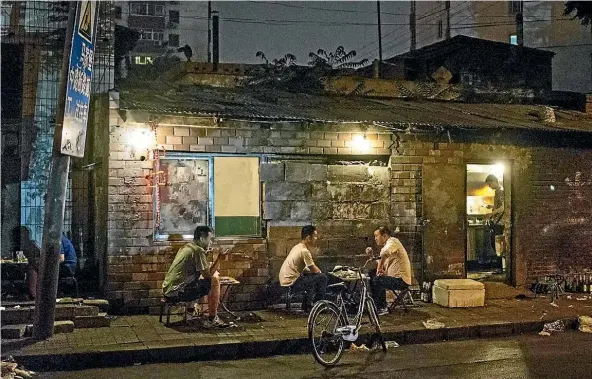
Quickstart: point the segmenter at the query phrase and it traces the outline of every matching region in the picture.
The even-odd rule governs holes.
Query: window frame
[[[143,2],[139,3],[135,2],[130,2],[129,7],[129,11],[130,15],[135,16],[161,17],[165,16],[164,6],[160,4],[155,4],[151,2]],[[153,14],[150,14],[150,10],[152,7]],[[141,11],[141,8],[143,13],[136,13]],[[157,10],[158,9],[161,11],[157,12]]]
[[[179,23],[180,21],[180,14],[179,10],[169,10],[169,22]],[[173,19],[171,16],[172,13],[176,13],[176,19]]]
[[[518,43],[517,34],[514,33],[509,35],[509,39],[508,43],[512,45],[518,45]],[[512,42],[512,39],[515,38],[515,43]]]
[[[179,47],[180,43],[180,35],[176,33],[170,33],[168,36],[168,46],[173,47]],[[176,36],[177,42],[177,44],[175,45],[171,43],[171,36]]]
[[[159,151],[162,157],[161,160],[172,159],[183,159],[208,160],[208,210],[207,223],[215,230],[215,198],[214,177],[215,173],[214,162],[215,157],[253,158],[258,158],[258,165],[259,169],[258,174],[259,179],[258,183],[259,201],[259,218],[261,223],[263,215],[263,202],[262,183],[260,174],[261,164],[266,161],[267,157],[261,154],[241,154],[241,155],[226,153],[201,153],[179,152],[169,152]],[[156,223],[157,209],[156,192],[153,190],[153,241],[158,242],[166,242],[170,234],[158,234]],[[258,234],[250,235],[235,235],[215,237],[220,240],[229,239],[242,239],[263,238],[263,228],[260,224]],[[183,235],[184,240],[189,241],[193,239],[193,235]]]
[[[164,40],[164,30],[159,29],[145,28],[134,28],[134,30],[138,31],[140,34],[140,41],[149,41],[158,42],[162,43]],[[146,32],[150,34],[150,38],[143,38]],[[155,34],[162,38],[158,39],[154,39]]]

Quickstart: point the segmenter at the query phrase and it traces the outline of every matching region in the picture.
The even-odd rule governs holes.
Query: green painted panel
[[[229,216],[221,217],[215,217],[215,235],[219,237],[226,236],[260,236],[260,217],[256,216]]]

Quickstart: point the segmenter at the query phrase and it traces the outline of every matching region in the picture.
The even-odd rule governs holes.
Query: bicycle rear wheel
[[[344,341],[337,329],[346,325],[340,314],[339,308],[333,303],[326,301],[321,301],[314,306],[310,314],[308,322],[308,333],[312,346],[313,356],[317,362],[326,367],[330,367],[336,365],[342,357],[344,349]]]
[[[379,319],[375,304],[372,298],[368,298],[366,301],[366,305],[369,316],[371,323],[375,326],[375,330],[376,338],[385,352],[387,351],[387,348],[384,339],[382,335],[381,330]]]

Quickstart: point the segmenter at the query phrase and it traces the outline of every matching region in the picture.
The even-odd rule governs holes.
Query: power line
[[[451,29],[456,29],[452,27],[452,25],[457,25],[461,22],[468,19],[468,18],[473,17],[482,12],[496,5],[496,3],[492,1],[492,4],[479,10],[475,13],[474,14],[470,14],[455,23],[451,24]],[[438,33],[435,33],[426,38],[421,41],[422,43],[426,41],[435,37]],[[453,14],[457,14],[460,12],[456,12]],[[468,11],[468,8],[464,9]]]
[[[221,17],[219,19],[227,22],[260,24],[273,25],[281,25],[283,26],[293,24],[309,24],[323,26],[342,26],[346,25],[363,26],[376,26],[376,22],[358,22],[336,21],[310,20],[279,19],[262,19],[250,18],[228,17]],[[207,17],[197,16],[179,16],[182,18],[187,18],[201,20],[207,20]],[[408,23],[383,23],[383,25],[396,26],[404,26]]]
[[[439,6],[441,5],[436,5],[436,6],[432,8],[427,12],[426,13],[421,15],[418,19],[421,19],[425,18],[430,17],[442,11],[442,9],[436,9],[441,7]],[[370,43],[365,45],[360,49],[359,48],[359,53],[360,53],[366,49],[366,48],[371,46],[378,42],[379,41],[375,40]],[[399,27],[383,36],[383,39],[402,29],[404,27]],[[363,55],[366,56],[375,51],[377,50],[375,49]],[[402,26],[408,26],[409,24],[407,23]],[[387,45],[391,43],[390,41]],[[408,34],[410,33],[409,31]]]
[[[310,6],[303,6],[299,5],[287,4],[276,2],[247,1],[247,2],[256,4],[261,5],[273,5],[293,8],[304,9],[316,10],[333,12],[352,13],[362,13],[375,14],[375,11],[352,10],[344,9],[338,9],[326,8]],[[402,13],[382,12],[380,13],[385,14],[399,16],[406,16],[407,14]]]
[[[384,45],[384,47],[395,44],[395,47],[400,42],[402,42],[404,37],[411,35],[411,31],[408,31],[408,32],[399,36],[393,40]],[[458,7],[457,6],[457,11],[451,14],[451,16],[457,14],[462,11],[464,10],[468,10],[470,7],[474,6],[474,3],[469,3],[464,5],[464,8],[462,5]],[[436,15],[440,12],[439,11],[437,12],[431,12],[428,16],[428,14],[423,15],[421,18],[422,19]],[[365,54],[364,56],[371,54],[377,50],[375,49],[374,49]],[[427,30],[428,29],[422,29],[417,35],[421,34]],[[425,25],[427,24],[422,24]]]

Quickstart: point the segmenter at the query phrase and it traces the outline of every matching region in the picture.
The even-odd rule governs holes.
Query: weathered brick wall
[[[539,148],[532,151],[533,164],[530,176],[531,184],[527,198],[530,206],[526,211],[522,221],[522,227],[519,231],[523,242],[521,246],[529,279],[548,274],[578,272],[585,270],[592,272],[592,151],[588,150]]]
[[[150,152],[132,150],[133,130],[149,130],[147,114],[126,111],[124,122],[116,108],[116,104],[112,103],[110,117],[110,134],[108,176],[108,200],[107,251],[108,259],[106,295],[112,303],[123,307],[129,312],[157,312],[162,282],[178,247],[166,242],[154,242],[153,237],[153,195],[147,179],[153,172],[153,163]],[[356,151],[352,143],[353,132],[360,132],[359,126],[349,127],[350,133],[336,132],[343,129],[343,125],[313,127],[294,123],[265,124],[237,121],[218,121],[208,118],[160,117],[155,140],[159,147],[168,151],[227,153],[258,153],[302,155],[341,155],[345,156],[363,152]],[[242,284],[231,289],[230,300],[235,309],[254,309],[264,307],[267,299],[267,284],[272,276],[268,270],[269,256],[265,239],[220,239],[216,246],[232,248],[243,253],[224,262],[221,267],[220,274],[236,277]],[[363,153],[388,156],[391,134],[369,130],[366,134],[371,148]],[[294,207],[287,216],[303,221],[313,212],[312,208]],[[322,179],[316,182],[318,189],[324,188],[324,196],[329,196],[326,181],[334,173],[325,166],[327,172]],[[333,234],[349,233],[347,239],[355,234],[348,232],[354,223],[353,219],[348,226],[333,227]],[[296,178],[303,166],[287,164],[289,176]],[[382,204],[382,209],[386,208],[387,201],[378,199],[374,194],[374,202]],[[372,226],[357,236],[372,235]],[[369,205],[358,212],[378,211]],[[275,231],[271,228],[267,233],[273,236]],[[364,174],[366,179],[370,180],[370,174]],[[322,210],[318,206],[314,212]]]
[[[545,147],[516,146],[499,143],[436,143],[437,138],[403,139],[391,158],[392,193],[391,197],[392,215],[400,229],[400,238],[408,248],[417,278],[422,265],[421,257],[422,173],[422,164],[427,163],[463,164],[505,161],[511,166],[512,174],[505,186],[511,192],[512,203],[506,204],[508,230],[507,244],[512,247],[511,263],[512,281],[518,286],[526,285],[537,276],[575,271],[592,270],[592,152],[588,149],[564,149]],[[445,272],[447,267],[429,267],[424,260],[423,267],[429,271]]]
[[[354,148],[353,137],[364,132],[357,124],[335,124],[261,123],[203,118],[160,116],[156,137],[158,146],[170,151],[228,153],[278,154],[282,159],[262,164],[264,239],[250,240],[235,239],[221,242],[251,255],[251,259],[233,258],[222,265],[222,274],[236,277],[243,283],[232,291],[233,306],[239,309],[261,308],[267,300],[266,284],[276,281],[279,265],[291,247],[298,242],[301,226],[313,221],[321,230],[319,265],[325,270],[337,263],[358,263],[362,256],[354,256],[372,242],[372,232],[378,224],[389,223],[410,253],[416,281],[427,265],[422,255],[422,168],[425,163],[461,164],[503,161],[511,162],[512,176],[508,185],[512,193],[512,234],[508,241],[512,246],[512,280],[519,285],[525,284],[532,276],[591,267],[591,182],[592,153],[588,150],[518,147],[509,143],[439,142],[437,137],[405,135],[395,138],[387,131],[368,128],[364,131],[371,145],[369,155],[390,155],[390,174],[385,178],[387,168],[359,165],[347,166],[330,163],[328,156],[342,156],[344,161],[363,154]],[[153,161],[140,159],[143,153],[130,154],[126,133],[133,128],[147,128],[148,115],[128,111],[124,123],[112,103],[108,173],[108,280],[106,295],[133,311],[155,310],[164,276],[176,250],[169,243],[154,243],[153,238],[153,195],[145,177],[152,173]],[[427,267],[438,272],[446,272],[447,267]],[[463,140],[453,135],[452,141]]]
[[[388,167],[370,166],[361,164],[347,165],[288,162],[264,163],[261,168],[261,178],[264,184],[263,217],[267,225],[270,260],[270,280],[277,283],[279,270],[283,261],[293,246],[300,242],[300,230],[303,225],[313,224],[319,227],[318,255],[315,259],[318,266],[324,271],[330,270],[337,264],[355,264],[363,260],[365,247],[373,245],[373,233],[377,226],[389,223],[390,176]]]

